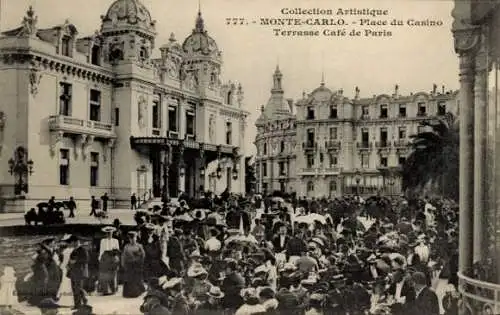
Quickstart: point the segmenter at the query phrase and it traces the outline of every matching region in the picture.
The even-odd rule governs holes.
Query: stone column
[[[479,39],[476,28],[471,27],[454,30],[455,50],[459,54],[460,72],[460,90],[459,97],[460,105],[459,109],[460,115],[460,146],[459,161],[460,165],[459,190],[459,207],[460,211],[459,240],[459,271],[464,272],[468,272],[472,265],[472,257],[473,235],[472,224],[473,220],[474,186],[474,168],[471,167],[474,163],[473,151],[474,147],[474,113],[473,109],[474,101],[474,95],[473,91],[474,83],[474,75],[475,49],[478,43]]]
[[[476,54],[475,61],[474,94],[474,189],[474,206],[473,233],[474,237],[473,242],[473,263],[480,261],[484,258],[484,245],[487,245],[483,242],[486,231],[484,227],[487,201],[486,190],[486,147],[487,127],[488,123],[487,118],[487,54],[485,50],[485,43],[483,39],[480,44],[483,48]]]

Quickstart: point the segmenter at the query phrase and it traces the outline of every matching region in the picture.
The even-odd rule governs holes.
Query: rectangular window
[[[306,119],[315,119],[315,113],[314,108],[313,106],[309,106],[308,108],[307,106],[307,115]]]
[[[282,141],[280,143],[280,153],[284,153],[285,149],[285,143],[286,142]]]
[[[369,168],[369,155],[365,154],[361,155],[362,168]]]
[[[98,186],[99,163],[99,154],[95,152],[91,152],[90,156],[91,156],[90,176],[90,186],[94,186],[92,187]]]
[[[368,147],[369,145],[369,133],[368,129],[364,128],[362,130],[362,143],[363,147]]]
[[[330,167],[334,168],[335,167],[337,166],[338,162],[337,156],[331,154],[330,157]]]
[[[312,154],[308,154],[307,157],[307,168],[309,168],[309,169],[314,167],[314,155]]]
[[[186,111],[186,134],[192,136],[196,135],[195,134],[195,117],[194,112],[188,111]]]
[[[399,117],[403,118],[406,117],[407,117],[406,109],[406,105],[404,104],[400,104],[399,107]]]
[[[446,114],[446,102],[444,101],[440,101],[438,102],[437,115],[441,116]]]
[[[153,102],[152,109],[152,128],[157,129],[161,128],[161,118],[160,105],[160,101],[159,99],[155,99]]]
[[[281,192],[285,192],[286,188],[285,190],[285,182],[281,181],[280,184],[280,190]]]
[[[387,146],[388,135],[387,128],[383,127],[381,128],[380,129],[380,138],[381,144],[383,147]]]
[[[338,107],[334,105],[330,107],[330,117],[331,119],[335,119],[338,118],[337,108]]]
[[[279,172],[280,176],[282,176],[286,175],[285,168],[285,162],[282,162],[282,161],[278,163],[279,168]]]
[[[338,132],[337,127],[331,127],[329,130],[330,135],[328,136],[330,136],[330,140],[337,140],[338,135],[337,132]]]
[[[68,36],[64,36],[62,37],[61,46],[61,54],[64,56],[71,56],[71,38]]]
[[[367,105],[363,105],[362,108],[362,116],[364,117],[368,117],[369,115],[369,106]]]
[[[119,126],[120,117],[120,113],[119,108],[115,108],[115,115],[114,113],[115,119],[115,126]]]
[[[170,106],[169,109],[168,117],[169,121],[169,131],[176,132],[177,132],[178,129],[177,124],[177,107],[175,106]]]
[[[380,160],[380,166],[383,167],[387,167],[388,163],[388,161],[387,157],[381,157]]]
[[[96,90],[91,89],[93,90],[90,90],[90,118],[88,118],[92,121],[100,121],[101,117],[101,92]]]
[[[59,114],[65,116],[71,116],[71,112],[72,90],[72,85],[68,83],[62,82],[60,84],[60,103]]]
[[[61,149],[60,151],[59,164],[59,181],[60,185],[69,185],[69,150],[67,149]]]
[[[226,125],[226,143],[227,145],[231,145],[232,143],[232,124],[231,122],[227,122]]]
[[[262,173],[263,177],[266,177],[267,175],[267,164],[268,163],[264,162],[262,164]]]
[[[406,159],[407,158],[403,157],[400,156],[398,160],[399,164],[400,165],[404,165],[406,160]]]
[[[267,155],[267,143],[264,143],[263,148],[263,154],[266,155]]]
[[[92,48],[91,63],[94,65],[100,65],[101,51],[100,46],[96,45],[93,45]]]
[[[386,104],[384,104],[380,106],[380,118],[388,118],[388,105]]]
[[[417,115],[420,116],[426,116],[426,107],[425,103],[421,102],[419,103],[418,104],[418,111]]]
[[[399,140],[403,140],[406,139],[407,135],[406,134],[406,127],[399,127],[398,134],[398,138]]]
[[[315,133],[314,129],[308,129],[307,132],[307,136],[306,145],[309,149],[310,148],[314,146],[315,135]]]

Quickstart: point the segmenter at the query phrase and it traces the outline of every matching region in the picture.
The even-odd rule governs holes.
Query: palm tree
[[[403,190],[411,192],[422,192],[428,186],[436,187],[441,196],[458,201],[459,192],[459,130],[458,121],[454,115],[448,112],[443,116],[435,117],[421,123],[421,125],[426,127],[423,132],[410,136],[413,140],[411,146],[413,150],[405,161],[402,171]]]

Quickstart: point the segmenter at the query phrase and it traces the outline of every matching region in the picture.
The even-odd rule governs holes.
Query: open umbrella
[[[49,206],[47,202],[41,202],[37,204],[37,207],[40,208],[47,208]]]
[[[193,221],[194,219],[188,214],[187,213],[174,217],[174,220],[178,221],[189,222]]]

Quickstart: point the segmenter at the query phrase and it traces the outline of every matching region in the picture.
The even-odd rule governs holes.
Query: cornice
[[[86,64],[80,63],[74,60],[70,61],[59,57],[39,52],[28,50],[2,50],[1,54],[2,62],[9,65],[16,64],[16,63],[21,64],[31,63],[31,66],[40,71],[45,70],[55,71],[64,74],[71,75],[93,81],[102,83],[111,84],[114,82],[115,77],[113,73],[104,69],[98,69],[95,67],[90,67]]]

